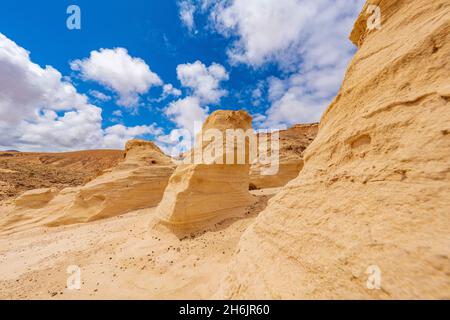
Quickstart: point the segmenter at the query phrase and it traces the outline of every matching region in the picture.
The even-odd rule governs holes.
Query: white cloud
[[[301,38],[302,31],[307,25],[309,20],[318,14],[318,4],[320,0],[307,1],[291,0],[235,0],[223,2],[214,8],[213,15],[215,26],[217,30],[225,35],[237,34],[239,38],[229,52],[230,57],[237,62],[243,62],[255,65],[260,65],[272,59],[277,59],[281,55],[285,55],[284,51]]]
[[[261,122],[265,121],[266,117],[267,116],[258,113],[253,115],[253,122],[257,124],[261,123]]]
[[[338,90],[349,60],[353,54],[354,48],[347,38],[365,0],[229,0],[221,1],[210,7],[210,17],[214,28],[220,33],[235,40],[228,52],[231,63],[244,63],[256,68],[268,63],[275,63],[288,76],[280,79],[269,79],[269,97],[272,104],[267,113],[267,117],[263,125],[270,126],[290,125],[299,122],[307,122],[318,121],[322,113]]]
[[[179,7],[180,9],[179,16],[182,23],[189,31],[189,32],[193,32],[195,30],[195,26],[194,15],[196,8],[192,1],[188,0],[183,0],[179,2]]]
[[[112,98],[109,96],[99,91],[95,90],[89,90],[89,94],[98,101],[105,102],[110,101]]]
[[[252,90],[251,95],[252,101],[252,105],[256,107],[260,105],[261,104],[263,100],[264,90],[264,83],[263,81],[259,81],[256,86],[256,88]]]
[[[136,109],[139,105],[140,95],[147,93],[152,86],[161,86],[163,83],[157,74],[151,71],[148,65],[142,59],[131,57],[126,49],[122,48],[117,48],[113,49],[100,49],[100,51],[92,51],[89,58],[80,60],[76,60],[71,63],[71,68],[76,71],[80,71],[83,79],[95,81],[103,85],[118,94],[118,105]]]
[[[89,103],[86,96],[78,93],[74,86],[65,80],[59,72],[50,66],[43,68],[31,61],[29,52],[24,49],[0,33],[0,149],[18,149],[24,151],[60,151],[99,148],[122,148],[126,140],[136,135],[149,134],[157,134],[161,132],[155,125],[127,128],[122,126],[120,129],[113,127],[102,129],[102,122],[101,109]]]
[[[87,100],[85,96],[79,95],[73,85],[63,80],[61,74],[56,70],[50,66],[42,68],[38,65],[31,62],[29,58],[29,52],[18,46],[4,35],[0,33],[0,122],[13,125],[21,121],[24,117],[34,119],[40,118],[38,112],[41,108],[50,108],[53,110],[62,110],[70,108],[79,108],[87,104]]]
[[[112,116],[113,115],[117,117],[122,117],[123,115],[122,111],[120,110],[116,110],[112,112]]]
[[[207,117],[209,110],[206,104],[213,103],[218,103],[222,97],[228,94],[226,90],[221,89],[220,85],[221,81],[228,80],[228,73],[222,65],[214,63],[207,67],[200,60],[193,63],[181,64],[177,66],[177,76],[183,87],[191,89],[191,94],[184,98],[171,102],[165,110],[165,113],[171,121],[175,123],[177,128],[168,135],[160,137],[161,146],[166,150],[170,145],[176,143],[179,136],[177,129],[187,130],[192,137],[196,134],[196,130],[200,129],[203,122]],[[168,92],[173,89],[168,87]]]
[[[259,87],[258,87],[252,91],[252,98],[255,99],[260,99],[262,96],[262,89]]]
[[[173,102],[165,109],[165,113],[171,121],[175,123],[177,129],[172,130],[170,134],[158,137],[158,144],[166,153],[174,155],[178,152],[189,150],[191,146],[192,140],[204,121],[208,115],[209,109],[206,105],[209,103],[218,103],[222,97],[226,95],[227,91],[220,88],[221,81],[228,80],[229,76],[224,67],[218,64],[214,63],[207,67],[199,61],[189,64],[181,64],[177,66],[177,76],[183,86],[191,89],[191,95]],[[168,92],[173,89],[168,87]]]
[[[166,99],[170,97],[178,97],[182,95],[182,91],[180,89],[176,88],[171,84],[164,84],[162,88],[162,93],[160,97],[158,98],[152,98],[147,100],[150,102],[161,102]]]
[[[171,95],[172,96],[178,97],[179,96],[182,94],[181,90],[174,88],[172,84],[165,84],[163,87],[163,96],[165,96],[166,97]]]
[[[208,115],[208,107],[202,107],[198,97],[189,96],[173,102],[165,109],[165,113],[176,125],[176,129],[173,129],[168,135],[157,135],[156,140],[158,145],[165,153],[175,157],[179,155],[180,153],[191,149],[194,142],[195,135],[197,134]]]
[[[169,134],[165,135],[161,135],[156,138],[156,143],[166,154],[176,158],[182,153],[191,150],[194,142],[192,136],[190,132],[188,134],[185,130],[173,129]]]
[[[208,107],[202,107],[200,102],[198,98],[189,96],[171,103],[165,111],[166,115],[176,124],[178,128],[188,130],[192,135],[195,134],[195,122],[203,122],[206,118],[208,114]]]
[[[199,99],[201,103],[218,103],[222,97],[226,95],[227,91],[220,88],[220,82],[229,79],[229,75],[222,65],[214,63],[207,67],[200,61],[193,62],[195,63],[181,64],[177,66],[177,76],[183,86],[193,89],[193,95]]]
[[[297,65],[301,62],[303,56],[308,56],[312,55],[320,60],[319,64],[332,63],[339,58],[340,53],[334,54],[336,50],[341,51],[335,45],[343,46],[346,51],[351,45],[346,45],[349,29],[353,24],[355,18],[365,1],[361,0],[233,0],[229,1],[221,1],[212,9],[211,16],[215,29],[226,36],[238,36],[229,52],[229,56],[233,61],[246,63],[255,66],[259,66],[267,62],[275,62],[284,67],[288,67],[292,64]],[[325,41],[330,39],[331,43]],[[332,49],[331,51],[323,49]]]
[[[150,125],[146,125],[131,127],[127,127],[123,125],[119,124],[114,126],[109,127],[104,130],[103,145],[106,146],[112,146],[117,149],[122,149],[127,141],[136,137],[140,137],[144,135],[152,135],[157,136],[163,133],[162,129],[157,127],[155,124]]]
[[[280,128],[285,126],[283,125],[292,125],[298,123],[307,123],[315,121],[320,115],[322,111],[326,106],[324,100],[318,99],[312,95],[308,94],[303,86],[295,86],[295,85],[288,88],[279,99],[273,100],[271,107],[266,112],[266,118],[264,122],[262,122],[261,127],[270,128]]]

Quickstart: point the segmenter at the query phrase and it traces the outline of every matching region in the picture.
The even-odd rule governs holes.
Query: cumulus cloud
[[[50,66],[43,68],[30,60],[30,53],[0,33],[0,149],[17,149],[25,151],[60,151],[97,148],[122,148],[126,140],[136,135],[151,134],[159,134],[160,130],[154,125],[129,128],[123,126],[119,128],[113,127],[102,129],[102,110],[88,102],[87,96],[79,93],[72,84],[65,80],[57,70]]]
[[[159,128],[154,124],[150,125],[144,125],[132,127],[127,127],[121,124],[119,124],[107,128],[104,130],[103,143],[104,146],[112,146],[117,149],[118,148],[123,148],[123,147],[127,141],[136,137],[140,137],[146,135],[150,135],[157,136],[163,134],[163,129]]]
[[[176,124],[176,129],[173,129],[168,135],[158,135],[156,139],[159,146],[165,153],[175,157],[182,153],[191,149],[195,140],[195,136],[201,128],[203,123],[207,117],[209,112],[208,107],[202,106],[200,101],[197,97],[189,96],[173,102],[165,109],[165,113],[171,121]]]
[[[269,93],[271,106],[267,111],[264,125],[271,126],[289,125],[298,122],[307,122],[318,121],[322,113],[338,90],[348,63],[354,51],[352,44],[347,40],[355,19],[363,5],[365,0],[228,0],[218,2],[214,5],[209,5],[210,17],[213,28],[234,41],[228,51],[228,55],[232,63],[242,63],[258,68],[268,63],[275,63],[286,76],[269,80]]]
[[[165,84],[163,87],[163,96],[165,97],[169,96],[173,96],[177,97],[181,95],[182,93],[180,89],[174,88],[172,84]]]
[[[183,87],[187,88],[191,91],[188,96],[171,102],[165,110],[165,113],[171,121],[175,123],[176,129],[172,130],[168,135],[158,136],[158,142],[161,148],[168,154],[175,155],[179,152],[188,150],[191,146],[192,140],[204,121],[207,117],[209,111],[208,104],[215,104],[219,102],[221,98],[227,94],[226,90],[221,89],[221,82],[229,79],[229,75],[222,65],[214,63],[208,67],[199,61],[193,63],[181,64],[177,66],[177,76]]]
[[[122,48],[116,48],[114,49],[101,49],[98,51],[92,51],[89,58],[74,60],[71,65],[72,70],[80,72],[83,79],[95,81],[115,92],[118,96],[117,104],[123,106],[135,109],[139,106],[140,95],[147,93],[152,86],[160,86],[164,83],[157,74],[151,71],[149,66],[140,58],[131,57],[126,49]]]
[[[304,27],[308,24],[308,20],[318,14],[317,0],[311,1],[287,0],[234,0],[232,1],[222,1],[214,9],[212,16],[217,30],[227,36],[237,34],[239,37],[229,52],[230,57],[235,61],[244,62],[255,65],[260,65],[269,60],[280,58],[291,45],[300,40]]]
[[[62,76],[58,71],[50,66],[43,68],[35,64],[30,61],[28,52],[0,33],[0,122],[11,124],[16,124],[24,118],[37,119],[41,108],[51,106],[51,110],[62,110],[70,108],[79,108],[87,104],[87,98],[78,94],[72,84],[62,80]]]
[[[208,67],[199,61],[193,63],[181,64],[177,66],[177,76],[183,86],[192,89],[194,96],[199,99],[201,103],[218,103],[222,97],[226,95],[227,91],[220,88],[220,84],[221,82],[229,79],[229,75],[222,65],[214,63]]]
[[[222,97],[228,94],[226,90],[221,89],[220,85],[222,81],[228,80],[229,76],[224,67],[220,64],[214,63],[208,67],[199,60],[193,63],[181,64],[177,66],[177,76],[183,87],[189,88],[191,92],[188,96],[173,102],[165,109],[165,113],[171,121],[175,123],[178,129],[184,129],[189,131],[191,135],[195,135],[195,122],[202,122],[206,119],[209,109],[207,105],[211,103],[218,103]]]
[[[208,107],[202,107],[200,101],[197,97],[188,96],[188,97],[176,101],[171,103],[165,111],[166,115],[174,122],[175,122],[178,128],[185,129],[189,131],[192,135],[195,134],[195,122],[203,122],[206,118],[208,114]]]

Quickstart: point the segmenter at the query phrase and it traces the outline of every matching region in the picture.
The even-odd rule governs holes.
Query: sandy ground
[[[0,236],[0,299],[166,299],[208,299],[217,290],[228,263],[234,252],[240,236],[266,206],[268,199],[279,189],[253,190],[254,195],[258,197],[258,202],[249,208],[247,214],[244,218],[225,222],[217,225],[211,230],[180,239],[156,224],[153,208],[133,212],[122,216],[90,223],[54,228],[37,228],[24,232]],[[66,285],[69,274],[66,269],[72,265],[78,265],[81,271],[81,290],[68,290]]]

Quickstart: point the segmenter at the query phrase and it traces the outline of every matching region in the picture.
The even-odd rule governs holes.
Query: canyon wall
[[[317,134],[318,128],[318,124],[299,124],[285,130],[278,131],[279,141],[278,150],[273,150],[273,152],[278,152],[278,157],[279,165],[276,174],[265,174],[263,169],[271,166],[260,162],[252,164],[250,172],[250,182],[251,188],[256,189],[279,187],[286,185],[291,180],[297,177],[304,165],[303,156],[304,151],[314,139]],[[272,134],[267,134],[268,153],[271,154],[272,150],[271,146],[272,138]],[[260,141],[260,135],[258,134],[258,141]]]
[[[270,299],[315,298],[450,298],[450,4],[448,0],[367,1],[350,37],[358,49],[348,68],[341,89],[321,119],[318,136],[305,152],[305,166],[300,175],[271,200],[268,206],[242,237],[234,259],[216,297],[233,299],[266,298]],[[381,29],[367,29],[367,11],[370,4],[379,6],[382,16]]]

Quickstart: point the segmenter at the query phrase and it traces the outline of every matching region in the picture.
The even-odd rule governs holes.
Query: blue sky
[[[275,129],[301,122],[318,122],[322,113],[337,91],[349,60],[355,49],[347,39],[354,21],[365,1],[291,0],[236,0],[220,1],[196,0],[166,1],[132,0],[126,1],[49,0],[45,1],[2,1],[0,7],[0,149],[59,151],[92,148],[121,148],[127,139],[137,137],[155,140],[166,150],[175,142],[169,134],[175,129],[193,131],[192,121],[202,121],[211,112],[218,109],[246,109],[254,116],[254,128]],[[81,30],[69,30],[66,25],[68,6],[74,4],[81,8]]]

